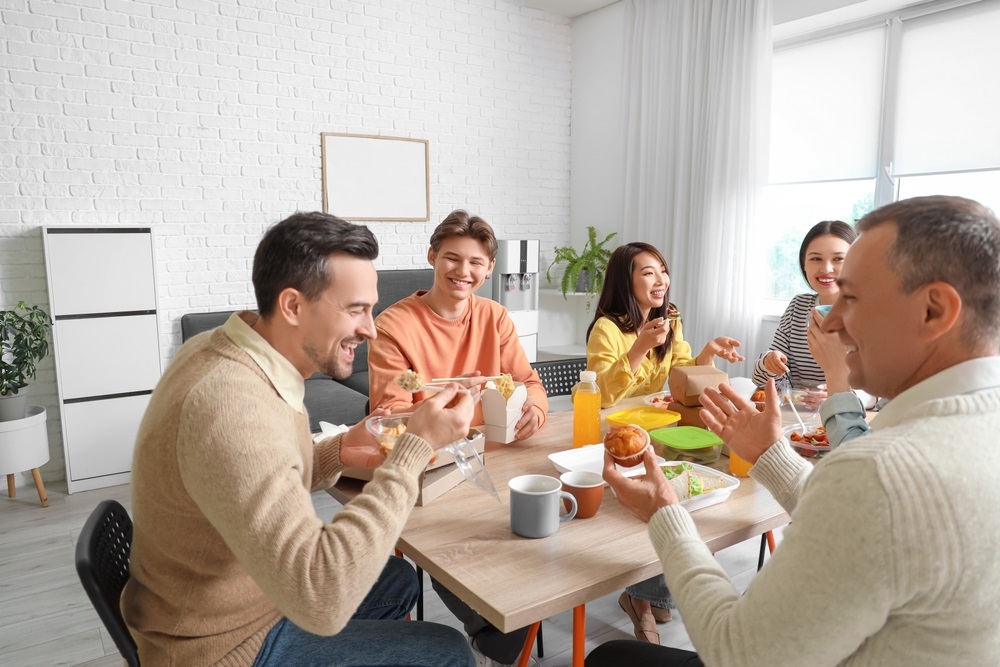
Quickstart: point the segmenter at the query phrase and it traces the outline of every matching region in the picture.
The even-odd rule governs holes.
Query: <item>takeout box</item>
[[[450,453],[439,449],[437,459],[422,472],[419,479],[419,490],[416,505],[422,506],[426,505],[464,481],[465,477],[455,464],[454,459]],[[343,470],[342,476],[365,481],[371,481],[375,469],[356,468],[348,467]],[[475,449],[485,458],[485,452],[486,436],[477,429],[471,429],[469,435]]]
[[[515,441],[516,425],[521,417],[523,406],[528,396],[524,384],[516,381],[514,391],[509,399],[505,399],[492,382],[488,382],[483,392],[482,399],[486,439],[492,442],[509,443]]]
[[[684,406],[692,407],[701,405],[700,397],[705,388],[710,387],[718,389],[719,385],[728,381],[728,374],[711,366],[684,366],[672,368],[668,381],[669,390],[674,400]]]

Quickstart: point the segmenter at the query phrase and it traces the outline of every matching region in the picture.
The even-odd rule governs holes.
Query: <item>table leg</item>
[[[7,477],[8,494],[9,498],[16,498],[16,488],[13,474],[8,474]]]
[[[585,605],[579,605],[573,609],[573,648],[572,663],[573,667],[584,667],[586,632],[586,612]]]
[[[768,530],[765,534],[769,548],[769,552],[773,554],[775,550],[776,546],[775,538],[772,531]]]
[[[48,501],[47,496],[41,476],[38,468],[33,468],[31,471],[40,500],[43,508],[48,507]]]
[[[532,624],[529,629],[521,654],[517,663],[517,667],[527,667],[529,663],[530,655],[535,643],[536,636],[541,624],[541,620]]]

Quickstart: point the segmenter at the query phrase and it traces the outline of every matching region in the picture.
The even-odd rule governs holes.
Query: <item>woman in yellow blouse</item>
[[[744,360],[736,350],[741,344],[730,337],[718,337],[708,343],[696,358],[692,358],[690,345],[683,339],[679,312],[669,301],[670,278],[665,260],[656,248],[646,243],[634,242],[619,247],[611,255],[594,320],[587,331],[587,367],[597,373],[597,383],[601,391],[603,407],[611,407],[625,398],[662,391],[672,366],[709,365],[716,356],[732,362]],[[619,604],[632,621],[636,638],[640,641],[660,644],[657,623],[669,622],[673,603],[662,575],[627,588],[619,597]]]
[[[743,357],[735,350],[741,345],[737,340],[723,336],[708,342],[696,358],[692,358],[691,346],[683,339],[680,314],[669,300],[670,277],[665,260],[656,248],[646,243],[634,242],[619,247],[611,255],[594,319],[587,332],[587,368],[597,373],[597,382],[602,394],[602,407],[611,407],[628,397],[653,393],[663,389],[671,369],[676,366],[709,365],[716,356],[731,362],[742,361]]]

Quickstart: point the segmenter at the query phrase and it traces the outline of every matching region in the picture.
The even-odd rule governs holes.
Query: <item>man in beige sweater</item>
[[[372,309],[377,300],[376,241],[369,230],[321,213],[293,214],[267,231],[254,256],[253,279],[259,314],[237,312],[221,327],[193,338],[181,348],[154,391],[138,435],[132,472],[134,528],[130,578],[120,603],[144,666],[167,665],[472,665],[473,655],[459,632],[436,624],[386,621],[406,617],[419,587],[412,566],[389,555],[415,502],[419,476],[438,447],[465,436],[473,413],[472,399],[452,385],[423,404],[411,418],[406,432],[386,458],[361,424],[314,446],[303,401],[304,380],[318,370],[338,379],[350,375],[356,345],[375,336]],[[316,516],[309,493],[332,485],[344,466],[378,466],[366,490],[327,523]]]
[[[588,667],[618,664],[820,666],[1000,665],[1000,570],[995,563],[1000,547],[1000,443],[1000,222],[988,208],[958,197],[923,197],[892,203],[865,216],[857,225],[861,235],[848,254],[838,281],[841,295],[821,323],[824,331],[837,333],[845,349],[850,385],[892,399],[873,421],[871,431],[844,444],[814,466],[794,453],[780,433],[779,407],[773,382],[769,382],[767,408],[762,414],[725,384],[721,393],[708,389],[704,421],[741,457],[753,463],[750,476],[767,487],[791,516],[783,542],[741,597],[702,542],[691,519],[649,456],[645,480],[625,480],[609,466],[604,474],[622,502],[645,522],[697,655],[657,646],[612,642],[588,655]]]

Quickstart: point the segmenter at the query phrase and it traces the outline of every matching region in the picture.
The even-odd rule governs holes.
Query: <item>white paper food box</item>
[[[503,395],[497,391],[493,382],[488,382],[484,390],[482,399],[486,438],[489,442],[508,443],[515,441],[516,426],[521,417],[523,406],[528,396],[524,383],[516,382],[514,392],[509,399],[504,399]]]

